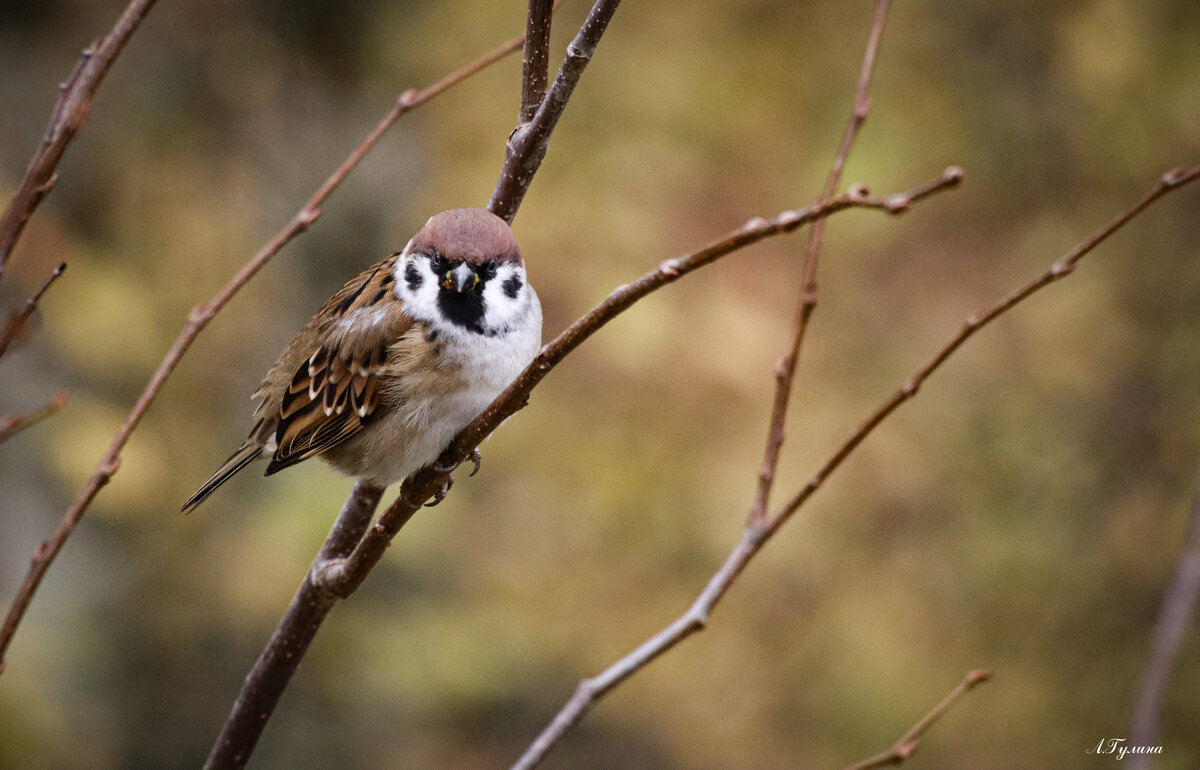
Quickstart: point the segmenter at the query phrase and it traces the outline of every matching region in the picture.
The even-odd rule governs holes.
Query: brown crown
[[[432,254],[435,250],[447,259],[462,260],[474,265],[480,265],[487,262],[521,262],[522,258],[513,233],[504,220],[486,210],[477,208],[459,208],[441,212],[431,217],[413,238],[412,247],[415,252]]]

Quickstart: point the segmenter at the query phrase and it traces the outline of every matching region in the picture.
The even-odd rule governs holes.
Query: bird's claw
[[[454,481],[452,476],[447,476],[445,480],[439,489],[435,493],[432,501],[426,503],[424,507],[434,507],[441,503],[445,498],[453,485]]]
[[[448,475],[442,485],[434,495],[433,500],[425,504],[425,507],[434,507],[443,501],[447,495],[453,484],[454,480],[452,476]],[[478,448],[475,448],[469,456],[473,463],[474,467],[468,477],[473,477],[480,470],[481,464],[481,454]],[[458,467],[458,464],[450,467],[446,467],[434,464],[433,469],[440,473],[450,473]]]
[[[481,461],[482,457],[479,449],[476,447],[468,457],[472,460],[474,468],[468,477],[472,477],[478,473],[481,467]],[[432,466],[434,470],[440,473],[449,473],[455,470],[462,463],[457,463],[453,465],[447,466],[436,464]]]

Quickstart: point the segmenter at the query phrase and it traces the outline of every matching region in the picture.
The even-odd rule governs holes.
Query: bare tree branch
[[[1164,596],[1154,630],[1150,652],[1132,713],[1128,738],[1129,746],[1150,746],[1155,744],[1158,727],[1175,663],[1190,620],[1197,594],[1200,589],[1200,483],[1198,485],[1183,548],[1178,560],[1174,576]],[[1136,770],[1143,770],[1151,765],[1151,754],[1130,754],[1130,766]]]
[[[67,80],[60,85],[60,94],[41,144],[32,158],[22,182],[0,219],[0,278],[2,278],[10,255],[28,220],[57,181],[55,170],[68,145],[84,124],[99,86],[115,60],[142,20],[154,4],[155,0],[131,0],[111,30],[104,38],[85,49]]]
[[[779,529],[881,422],[903,403],[915,395],[925,380],[974,333],[1040,289],[1070,274],[1083,257],[1156,200],[1200,177],[1200,165],[1168,171],[1146,196],[1057,261],[1043,274],[991,307],[970,316],[962,329],[892,396],[877,408],[833,453],[804,487],[777,512],[762,523],[747,524],[738,542],[698,596],[684,613],[648,640],[595,677],[583,680],[573,695],[513,767],[523,770],[537,766],[549,751],[605,695],[622,682],[691,635],[707,627],[712,611],[752,559]]]
[[[15,434],[56,413],[65,406],[67,399],[67,391],[60,390],[49,402],[31,413],[24,415],[12,415],[0,418],[0,443],[5,442]],[[0,661],[0,672],[2,672],[3,661]]]
[[[524,35],[514,38],[422,90],[407,90],[400,94],[390,109],[365,139],[326,180],[296,215],[244,265],[212,299],[193,308],[171,348],[162,360],[100,461],[96,470],[73,500],[52,536],[37,549],[28,572],[0,629],[0,663],[2,661],[14,634],[45,573],[101,488],[106,485],[119,468],[121,451],[179,361],[209,322],[258,271],[291,240],[306,230],[321,214],[321,206],[368,152],[401,116],[521,47]]]
[[[545,95],[548,81],[549,51],[552,16],[555,4],[548,0],[530,0],[523,57],[523,80],[522,99],[518,129],[532,121]]]
[[[489,210],[511,223],[535,174],[545,156],[553,130],[621,0],[597,0],[580,30],[567,48],[567,54],[550,89],[542,100],[530,122],[518,125],[508,139],[506,159],[488,205]]]
[[[1055,262],[1041,275],[992,306],[968,316],[962,327],[932,359],[858,427],[846,441],[798,493],[791,498],[765,527],[772,534],[792,515],[874,428],[902,404],[914,396],[927,378],[935,371],[968,339],[985,326],[1044,287],[1071,274],[1081,259],[1158,199],[1200,177],[1200,163],[1194,166],[1177,168],[1163,174],[1156,185],[1138,202],[1078,245],[1069,253]]]
[[[871,770],[882,767],[901,764],[914,754],[919,745],[921,737],[959,701],[962,697],[976,686],[991,679],[992,672],[981,669],[974,669],[967,672],[960,682],[928,713],[902,736],[887,750],[847,767],[846,770]]]
[[[339,597],[315,585],[310,572],[305,579],[272,637],[247,677],[231,712],[204,765],[209,770],[244,768],[279,699],[304,656],[318,628]],[[313,565],[314,570],[325,561],[346,556],[361,538],[368,527],[384,489],[361,481],[356,483]]]
[[[782,446],[785,440],[785,423],[796,369],[809,321],[817,302],[817,270],[825,223],[822,219],[814,223],[809,231],[808,248],[801,275],[801,288],[797,303],[789,351],[778,361],[776,369],[776,385],[762,463],[759,470],[757,492],[748,515],[748,523],[759,524],[765,520]],[[827,200],[833,196],[840,181],[846,160],[857,136],[868,115],[870,104],[869,93],[878,52],[892,0],[877,0],[874,18],[868,37],[852,111],[819,200]]]
[[[25,304],[9,318],[2,333],[0,333],[0,356],[4,355],[12,342],[35,311],[41,298],[53,283],[65,270],[67,266],[65,262],[59,265],[44,282],[37,292],[27,300]]]

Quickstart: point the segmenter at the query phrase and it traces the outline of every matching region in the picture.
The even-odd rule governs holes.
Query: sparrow
[[[385,487],[434,462],[456,434],[469,424],[533,359],[541,345],[542,314],[537,294],[527,280],[524,262],[508,223],[482,208],[446,210],[430,218],[402,250],[368,268],[331,297],[280,354],[254,395],[256,423],[244,442],[181,507],[185,513],[193,509],[233,475],[264,454],[270,458],[264,475],[270,475],[316,455],[347,475]]]

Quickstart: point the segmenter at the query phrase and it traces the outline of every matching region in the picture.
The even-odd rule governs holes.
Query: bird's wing
[[[285,351],[265,382],[263,392],[273,390],[273,398],[265,398],[261,406],[276,413],[276,451],[266,471],[268,475],[327,450],[359,432],[376,414],[382,395],[381,376],[388,362],[390,346],[410,329],[415,322],[403,311],[401,301],[395,296],[393,268],[397,255],[393,255],[346,284],[321,310],[315,335],[301,333],[293,344],[296,349]]]

